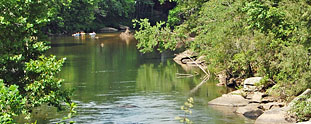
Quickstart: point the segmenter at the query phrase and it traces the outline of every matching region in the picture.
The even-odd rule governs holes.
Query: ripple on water
[[[91,102],[87,103],[78,102],[78,106],[77,110],[79,114],[72,119],[74,122],[81,124],[85,123],[100,124],[112,123],[115,124],[150,124],[163,123],[172,124],[176,123],[175,116],[179,114],[179,110],[174,109],[178,106],[174,100],[168,100],[164,98],[166,97],[161,96],[155,97],[157,96],[131,96],[127,97],[123,97],[118,101],[112,104],[102,103]]]

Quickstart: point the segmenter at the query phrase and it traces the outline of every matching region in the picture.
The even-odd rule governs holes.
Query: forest
[[[26,118],[30,118],[32,109],[45,104],[56,107],[60,110],[69,108],[73,114],[75,105],[71,99],[72,93],[71,89],[65,89],[62,85],[63,79],[56,77],[67,58],[58,58],[54,55],[48,56],[45,53],[50,47],[46,41],[48,35],[66,35],[76,32],[83,31],[87,32],[98,31],[105,27],[117,27],[124,25],[136,28],[135,37],[138,41],[137,47],[142,53],[151,52],[156,50],[162,52],[168,50],[189,49],[196,52],[205,57],[207,68],[215,74],[225,72],[230,78],[243,79],[250,77],[259,76],[265,78],[257,85],[262,87],[265,92],[284,101],[290,101],[296,96],[311,87],[311,63],[310,59],[311,49],[311,1],[306,0],[179,0],[47,0],[1,0],[0,5],[0,55],[0,108],[0,123],[15,123],[14,117],[26,114]],[[309,120],[311,116],[310,100],[298,103],[293,111],[300,121]],[[61,103],[67,103],[67,108]],[[188,38],[195,38],[189,42]],[[73,115],[69,114],[68,119]]]

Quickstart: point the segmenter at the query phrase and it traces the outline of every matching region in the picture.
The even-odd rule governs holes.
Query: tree
[[[66,34],[75,32],[86,31],[92,31],[97,26],[93,25],[93,21],[94,21],[96,17],[95,16],[96,12],[100,13],[102,11],[98,11],[98,4],[99,0],[73,0],[73,1],[67,4],[62,3],[64,2],[59,2],[55,3],[55,13],[52,17],[51,15],[51,20],[47,25],[45,28],[45,32],[47,32],[55,34],[61,34],[65,33]]]
[[[0,40],[0,85],[1,89],[0,96],[1,100],[0,123],[13,123],[12,117],[21,114],[29,114],[34,107],[38,107],[44,103],[60,108],[62,102],[70,103],[69,92],[63,89],[61,84],[63,80],[56,78],[56,75],[59,71],[65,59],[58,60],[55,56],[45,56],[44,52],[49,48],[43,40],[44,37],[40,31],[40,29],[48,23],[50,18],[53,17],[56,12],[53,6],[56,2],[67,3],[66,1],[46,0],[36,0],[32,1],[28,0],[7,0],[3,1],[0,1],[0,33],[1,31]]]

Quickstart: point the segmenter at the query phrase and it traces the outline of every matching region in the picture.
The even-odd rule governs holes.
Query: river
[[[198,70],[186,71],[174,62],[171,58],[172,54],[165,53],[165,54],[154,53],[142,54],[136,48],[136,41],[133,39],[122,39],[118,37],[118,33],[106,33],[104,34],[98,34],[96,38],[87,37],[54,37],[50,38],[52,48],[48,52],[48,54],[53,54],[60,58],[66,57],[67,59],[58,77],[65,79],[64,86],[67,88],[75,89],[73,100],[79,105],[76,109],[78,113],[71,119],[79,124],[179,124],[175,117],[184,114],[180,107],[190,97],[194,97],[194,106],[192,109],[192,114],[188,118],[197,124],[236,124],[253,123],[253,121],[226,111],[226,108],[221,111],[214,107],[208,106],[207,102],[228,92],[227,88],[214,86],[218,81],[212,79],[199,88],[196,92],[191,94],[189,91],[202,81],[200,74],[193,77],[179,77],[177,73],[183,74],[188,73],[192,74]],[[36,109],[33,115],[33,120],[37,120],[39,124],[44,123],[55,123],[65,116],[67,112],[57,112],[53,107],[42,107]]]

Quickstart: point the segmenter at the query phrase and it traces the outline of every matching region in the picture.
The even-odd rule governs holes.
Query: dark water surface
[[[225,111],[220,111],[216,108],[207,105],[207,102],[229,91],[223,87],[215,87],[217,81],[211,80],[206,83],[198,90],[194,94],[190,94],[190,90],[201,82],[200,76],[185,78],[178,77],[175,73],[194,73],[194,71],[186,71],[172,61],[169,54],[159,54],[155,53],[147,54],[140,54],[136,48],[136,41],[132,39],[125,39],[123,40],[118,37],[118,33],[112,33],[110,34],[99,34],[97,39],[88,37],[83,38],[65,37],[55,37],[50,39],[52,48],[49,50],[49,54],[54,54],[59,57],[66,57],[67,59],[61,72],[60,77],[65,79],[64,83],[65,87],[75,89],[73,99],[78,105],[77,109],[78,113],[72,120],[79,124],[177,124],[175,117],[184,113],[179,109],[189,96],[193,96],[195,102],[192,115],[188,118],[198,124],[234,124],[253,123],[252,121],[226,111],[232,109],[230,108],[219,108]],[[56,123],[67,113],[57,112],[54,108],[48,107],[37,108],[33,118],[37,120],[39,124],[44,123]]]

